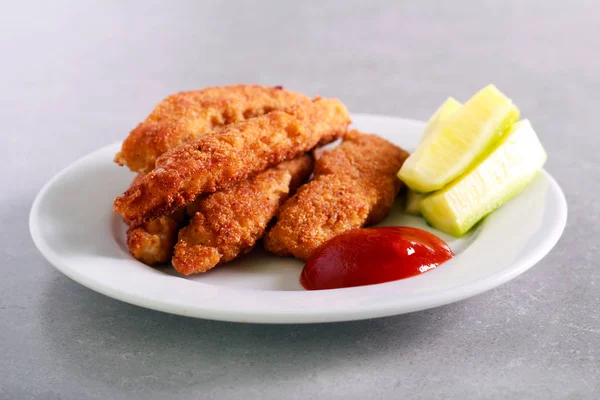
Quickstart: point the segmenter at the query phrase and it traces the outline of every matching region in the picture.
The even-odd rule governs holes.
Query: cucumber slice
[[[448,117],[461,107],[463,103],[461,103],[452,97],[449,97],[436,111],[433,115],[429,120],[422,134],[421,141],[428,136],[438,128],[440,124],[446,121]]]
[[[461,175],[469,166],[473,164],[509,130],[519,117],[519,111],[509,98],[502,93],[493,85],[489,85],[478,92],[466,103],[452,114],[430,134],[424,138],[416,150],[405,162],[398,174],[399,178],[406,183],[408,187],[418,192],[425,193],[437,190]]]
[[[438,128],[440,124],[444,123],[448,117],[461,107],[462,103],[450,96],[436,111],[429,120],[422,134],[421,141],[428,136]],[[407,195],[405,210],[406,213],[414,215],[421,215],[420,208],[420,202],[425,196],[417,193],[409,189]]]
[[[459,237],[463,235],[485,216],[501,206],[518,194],[531,182],[546,161],[547,155],[529,121],[523,120],[514,125],[513,129],[493,148],[487,157],[472,167],[460,177],[442,189],[424,198],[421,202],[421,211],[426,220],[434,227],[449,234]]]
[[[414,215],[421,215],[420,204],[425,195],[416,193],[411,190],[409,190],[407,194],[405,209],[406,213]]]
[[[450,96],[436,111],[432,117],[429,120],[423,132],[421,141],[428,136],[438,128],[440,124],[442,124],[446,121],[448,117],[461,107],[462,103]],[[414,215],[421,215],[420,208],[420,203],[424,196],[409,189],[407,195],[405,210],[406,213]]]

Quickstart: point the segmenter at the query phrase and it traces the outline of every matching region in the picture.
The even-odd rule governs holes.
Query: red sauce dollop
[[[301,284],[308,290],[314,290],[342,288],[375,284],[402,279],[421,274],[435,268],[455,255],[445,242],[433,234],[416,228],[406,227],[382,227],[379,228],[355,229],[335,237],[321,245],[313,254],[304,267],[300,279]]]

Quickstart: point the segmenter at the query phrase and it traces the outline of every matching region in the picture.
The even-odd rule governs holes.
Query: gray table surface
[[[600,395],[600,355],[599,184],[600,8],[597,2],[454,1],[437,4],[394,5],[390,2],[269,2],[84,2],[4,3],[0,16],[1,92],[0,251],[4,271],[0,283],[0,399],[129,399],[238,398],[251,399],[302,398],[353,399],[440,398],[598,399]],[[463,99],[492,80],[515,99],[525,116],[533,121],[549,154],[547,167],[565,191],[569,206],[568,226],[559,244],[539,265],[508,284],[471,299],[435,309],[406,315],[351,323],[296,326],[245,325],[190,319],[139,308],[96,294],[60,274],[34,249],[27,226],[29,209],[38,190],[53,175],[80,156],[120,139],[166,95],[174,91],[231,83],[279,84],[311,94],[341,97],[351,110],[425,119],[448,94]]]

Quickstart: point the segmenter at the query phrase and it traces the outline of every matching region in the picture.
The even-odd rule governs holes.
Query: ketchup
[[[379,228],[356,229],[337,236],[324,243],[314,252],[302,271],[300,282],[307,290],[315,290],[341,288],[368,285],[402,279],[421,274],[435,268],[455,255],[445,242],[433,234],[416,228],[406,227],[382,227]]]

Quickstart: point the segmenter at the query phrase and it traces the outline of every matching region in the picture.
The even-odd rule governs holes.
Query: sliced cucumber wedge
[[[408,190],[406,199],[405,210],[406,214],[417,215],[421,215],[420,206],[421,201],[426,195],[416,193],[411,190]]]
[[[406,161],[400,170],[398,176],[408,187],[417,192],[426,193],[440,189],[460,175],[486,153],[512,126],[519,118],[519,111],[512,101],[501,92],[493,85],[489,85],[478,92],[462,106],[449,115],[444,123],[439,124],[431,133],[424,138],[416,150]]]
[[[459,101],[452,97],[449,97],[436,111],[429,120],[422,134],[421,141],[428,136],[438,128],[440,124],[446,121],[448,117],[461,107],[463,105]]]
[[[420,203],[421,211],[426,220],[434,227],[449,234],[459,237],[463,235],[485,216],[500,207],[523,190],[533,179],[543,166],[547,157],[546,153],[529,121],[523,120],[514,125],[512,130],[501,139],[485,159],[481,160],[453,182],[442,189],[422,199]]]
[[[462,103],[450,96],[436,111],[429,120],[423,132],[421,139],[422,140],[428,136],[447,120],[447,118],[462,106]],[[409,189],[407,195],[405,210],[406,213],[414,215],[421,215],[420,206],[420,202],[425,196]]]

